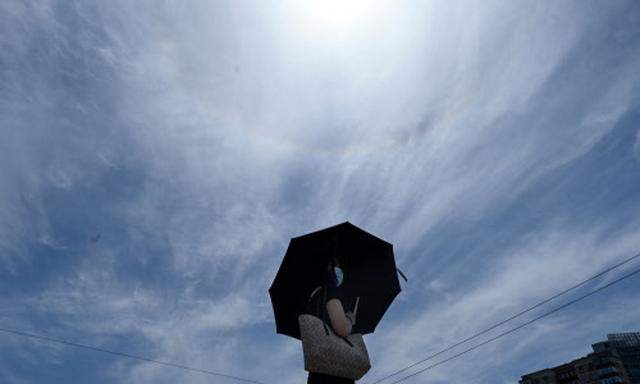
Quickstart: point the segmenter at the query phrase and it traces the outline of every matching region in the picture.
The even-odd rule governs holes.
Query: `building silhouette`
[[[607,340],[592,344],[593,352],[585,356],[572,361],[568,363],[527,374],[521,377],[519,384],[640,384],[640,332],[634,333],[616,333],[607,335]]]

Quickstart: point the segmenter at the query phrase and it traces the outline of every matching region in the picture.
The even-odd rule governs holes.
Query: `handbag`
[[[327,326],[324,317],[324,311],[322,311],[322,318],[309,313],[303,313],[298,316],[304,359],[304,369],[309,372],[315,372],[358,380],[371,368],[368,352],[361,333],[354,333],[344,337],[335,333],[331,327]],[[318,289],[318,286],[311,294],[308,303]],[[324,305],[325,297],[323,289],[322,305]]]

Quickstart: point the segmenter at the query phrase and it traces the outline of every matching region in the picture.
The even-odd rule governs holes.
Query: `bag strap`
[[[323,287],[321,286],[319,286],[315,288],[310,295],[308,299],[308,302],[306,303],[310,302],[315,293]]]
[[[323,306],[326,306],[326,290],[324,286],[322,288],[322,300],[320,305],[319,303],[319,307],[318,310],[321,315],[321,318],[325,332],[325,333],[328,337],[329,332],[325,319],[325,312]]]
[[[354,345],[345,337],[340,336],[347,344],[353,348],[354,348]]]
[[[310,304],[313,298],[313,297],[317,292],[317,291],[321,289],[321,286],[319,286],[315,288],[309,296],[306,303],[305,308],[306,312],[309,313],[315,313],[314,312],[310,310]],[[316,316],[317,314],[317,312],[315,312]],[[316,309],[317,311],[317,308]]]
[[[325,321],[324,311],[321,311],[321,305],[323,305],[325,301],[325,295],[324,288],[322,285],[315,288],[310,295],[307,301],[306,306],[307,313],[313,313],[317,317],[321,318],[326,335],[329,335],[329,331],[327,325]],[[309,305],[313,297],[319,290],[322,290],[322,300],[317,300],[316,308],[315,312],[309,310]]]

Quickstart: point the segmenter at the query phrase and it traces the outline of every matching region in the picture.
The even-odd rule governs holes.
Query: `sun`
[[[377,18],[384,17],[384,10],[385,2],[381,0],[376,1],[366,0],[346,0],[342,1],[334,0],[308,0],[293,2],[294,12],[305,28],[314,33],[329,38],[346,38],[358,33],[365,31],[370,28],[375,28]]]

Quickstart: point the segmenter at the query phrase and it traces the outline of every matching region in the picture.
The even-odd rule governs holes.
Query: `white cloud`
[[[0,173],[0,246],[3,269],[15,273],[17,262],[38,263],[25,250],[30,240],[61,250],[70,245],[55,237],[43,195],[50,188],[72,194],[112,172],[135,168],[142,184],[135,194],[104,202],[128,242],[138,244],[163,240],[171,278],[162,289],[119,276],[118,262],[138,257],[142,264],[153,262],[148,254],[133,254],[126,244],[102,240],[64,278],[54,279],[43,293],[25,300],[29,307],[9,306],[12,318],[29,319],[29,311],[52,314],[62,326],[57,331],[78,330],[100,344],[114,334],[134,334],[149,341],[149,353],[161,360],[291,384],[303,378],[300,343],[275,333],[250,339],[248,335],[272,321],[267,292],[289,238],[347,219],[394,243],[400,267],[410,265],[417,276],[434,261],[420,256],[415,248],[440,224],[474,223],[495,214],[550,172],[587,154],[629,108],[638,79],[635,60],[623,61],[612,75],[603,61],[580,71],[568,63],[582,60],[580,48],[598,34],[588,9],[567,3],[517,5],[505,3],[464,4],[451,8],[437,1],[424,7],[402,2],[373,38],[309,47],[314,38],[295,33],[295,23],[287,24],[285,9],[265,6],[263,10],[195,1],[187,8],[168,2],[148,8],[123,1],[109,4],[72,6],[83,33],[71,29],[46,2],[34,8],[5,4],[17,32],[3,42],[15,57],[27,57],[40,29],[46,31],[43,44],[77,65],[69,69],[58,63],[42,73],[30,73],[37,80],[0,99],[10,113],[0,120],[18,128],[7,135],[8,149],[2,156],[11,172]],[[564,286],[633,251],[639,229],[632,223],[603,242],[603,234],[615,217],[604,217],[573,229],[550,217],[532,233],[517,233],[467,281],[434,280],[424,289],[410,286],[398,300],[417,307],[400,315],[390,313],[379,334],[368,336],[377,374],[395,368],[468,333]],[[153,365],[119,362],[108,373],[116,382],[208,382],[211,378]],[[523,356],[546,336],[570,331],[570,322],[560,317],[533,327],[531,332],[491,346],[489,350]],[[60,92],[59,78],[79,79],[85,70],[105,94],[89,100],[78,93],[90,80],[80,81]],[[441,301],[424,310],[419,307],[422,292],[435,293]],[[458,374],[464,378],[484,362],[476,355]],[[198,290],[200,282],[220,289],[206,299]],[[11,68],[12,83],[21,84],[18,68]],[[444,381],[447,368],[433,372]],[[59,114],[63,106],[79,115]],[[640,134],[634,148],[640,159]],[[597,316],[599,326],[611,324]],[[26,195],[23,206],[15,202]]]
[[[636,253],[640,238],[640,227],[636,224],[621,229],[610,239],[603,236],[609,228],[600,225],[575,228],[560,226],[550,226],[497,255],[489,270],[482,271],[480,282],[468,284],[458,281],[449,281],[449,290],[454,298],[404,318],[393,318],[393,322],[385,324],[379,335],[370,336],[372,353],[379,365],[372,380],[402,368],[498,322],[541,300],[569,287],[611,265]],[[596,333],[607,329],[607,319],[613,318],[610,311],[601,308],[591,311],[593,305],[608,305],[607,301],[595,297],[576,305],[586,317],[598,319],[587,328],[575,329],[575,318],[566,317],[561,313],[545,319],[523,331],[491,346],[482,348],[481,356],[511,356],[539,344],[553,344],[548,341],[571,337],[571,332]],[[520,319],[503,326],[489,334],[403,373],[398,378],[450,356],[557,306],[578,294],[574,294],[553,302]],[[483,358],[477,360],[471,355],[451,364],[456,366],[456,375],[462,378],[471,375],[490,362]],[[424,377],[441,376],[454,381],[450,367],[445,366]],[[633,263],[616,271],[602,281],[607,282],[629,270]],[[623,306],[610,309],[624,313],[624,319],[635,318],[639,313],[625,313]],[[421,298],[417,295],[406,299],[417,307],[421,304]],[[592,288],[579,290],[584,294]],[[577,353],[569,348],[565,353]]]

